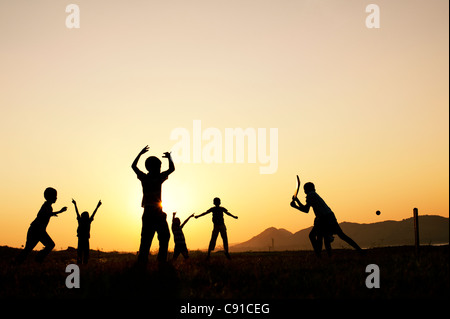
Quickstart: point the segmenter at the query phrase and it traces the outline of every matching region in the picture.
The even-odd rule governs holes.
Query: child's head
[[[176,218],[173,218],[172,224],[175,226],[179,226],[181,223],[179,218],[178,217],[174,217]]]
[[[305,194],[307,194],[311,192],[314,192],[315,190],[315,185],[311,182],[309,182],[304,184],[304,190]]]
[[[50,187],[49,187],[45,189],[44,193],[44,197],[48,202],[55,203],[57,199],[57,192],[54,188]]]
[[[217,198],[214,198],[213,202],[215,206],[220,206],[221,202],[220,198],[216,197]]]
[[[86,211],[81,214],[81,219],[85,220],[83,219],[89,219],[89,213]]]
[[[161,163],[161,162],[158,158],[154,156],[151,156],[147,158],[145,162],[145,166],[149,173],[160,173]]]

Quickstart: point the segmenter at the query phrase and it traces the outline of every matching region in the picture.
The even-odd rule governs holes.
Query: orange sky
[[[0,1],[0,124],[2,159],[0,169],[0,245],[19,247],[25,243],[27,229],[43,202],[43,190],[50,185],[58,190],[58,200],[53,206],[55,210],[68,205],[68,211],[50,221],[48,231],[58,249],[76,245],[76,221],[71,199],[76,198],[80,210],[92,212],[99,198],[103,203],[92,226],[91,249],[134,251],[138,250],[141,222],[141,186],[131,168],[131,163],[143,146],[150,145],[150,154],[160,157],[178,142],[170,138],[175,129],[184,128],[190,135],[193,155],[194,121],[201,121],[202,133],[209,128],[222,135],[223,163],[176,163],[176,170],[163,185],[163,202],[170,226],[173,210],[183,220],[192,213],[201,213],[211,207],[213,198],[219,195],[223,205],[240,219],[225,218],[231,243],[244,241],[272,226],[294,232],[312,225],[314,216],[297,213],[288,206],[295,187],[295,175],[299,174],[303,182],[313,181],[319,193],[333,210],[339,221],[367,223],[390,219],[399,220],[412,216],[413,207],[419,207],[419,213],[449,216],[449,146],[448,1],[306,1],[301,0],[247,1],[76,1],[80,9],[80,29],[68,29],[65,24],[67,3],[51,1]],[[228,128],[278,129],[276,171],[272,174],[260,174],[261,161],[249,164],[247,154],[243,163],[225,163],[225,133]],[[212,228],[211,217],[189,221],[184,230],[189,249],[207,248]],[[380,29],[367,29],[365,6],[375,2],[380,8]]]

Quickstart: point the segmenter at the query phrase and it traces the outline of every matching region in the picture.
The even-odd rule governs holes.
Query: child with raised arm
[[[88,264],[90,246],[89,243],[90,234],[90,230],[91,224],[98,209],[103,202],[99,201],[95,209],[90,217],[87,211],[83,212],[80,216],[77,206],[76,201],[72,198],[72,203],[74,204],[77,217],[78,224],[77,233],[78,240],[77,257],[77,264]]]
[[[163,182],[168,179],[169,175],[176,169],[169,152],[164,153],[163,158],[167,158],[169,162],[169,169],[161,173],[161,162],[157,157],[153,156],[148,157],[145,162],[145,166],[149,173],[143,173],[137,166],[140,157],[148,151],[149,147],[145,146],[139,153],[132,164],[132,168],[141,182],[143,191],[142,206],[144,210],[142,218],[142,223],[141,240],[138,258],[138,262],[145,265],[148,261],[148,257],[151,245],[155,232],[158,232],[159,248],[158,256],[157,258],[159,262],[167,262],[168,245],[170,237],[170,233],[167,222],[167,216],[162,210],[161,191]]]
[[[36,261],[42,262],[45,258],[55,246],[55,244],[47,232],[46,229],[51,217],[55,217],[59,214],[66,211],[68,207],[64,207],[59,211],[53,212],[52,204],[56,202],[57,198],[57,191],[53,188],[49,187],[45,189],[44,194],[45,201],[38,212],[37,216],[31,224],[28,230],[26,242],[24,250],[20,253],[16,260],[19,263],[23,262],[27,256],[40,241],[45,246],[36,256]]]
[[[176,217],[176,212],[173,213],[172,226],[172,231],[174,238],[175,247],[174,248],[173,261],[175,261],[178,257],[180,253],[182,254],[185,259],[189,258],[188,254],[188,250],[186,244],[184,234],[182,229],[189,220],[190,218],[194,217],[194,214],[191,215],[181,224],[180,218]]]
[[[216,242],[219,232],[222,238],[225,254],[228,259],[232,259],[231,258],[228,251],[228,243],[227,232],[226,227],[224,221],[224,213],[238,220],[238,217],[229,213],[227,209],[220,206],[221,202],[220,198],[216,197],[213,201],[215,206],[212,207],[205,212],[199,215],[195,216],[195,218],[201,217],[209,213],[213,214],[212,220],[214,225],[209,246],[208,251],[207,259],[209,259],[211,251],[215,249]]]
[[[302,204],[297,197],[293,196],[292,200],[290,205],[295,208],[307,214],[312,206],[315,216],[314,225],[309,235],[310,240],[313,246],[315,252],[319,257],[322,249],[322,239],[328,254],[331,255],[331,243],[333,240],[333,234],[335,234],[354,248],[361,252],[362,250],[351,238],[344,234],[337,221],[333,212],[324,201],[316,192],[314,183],[309,182],[304,185],[304,191],[306,195],[306,205]]]

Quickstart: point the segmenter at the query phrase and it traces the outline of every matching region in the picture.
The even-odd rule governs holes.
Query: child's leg
[[[138,256],[138,262],[141,263],[146,264],[148,261],[148,257],[152,241],[153,238],[156,230],[151,224],[145,224],[143,221],[143,225],[141,233],[141,239]]]
[[[168,246],[170,238],[170,233],[168,225],[166,220],[164,216],[164,220],[159,221],[157,230],[159,243],[158,261],[161,262],[167,262]]]
[[[39,241],[39,237],[37,233],[33,228],[31,225],[29,229],[28,229],[25,247],[20,254],[16,257],[16,262],[21,263],[24,261],[28,254],[32,251]]]
[[[141,236],[141,240],[139,249],[138,258],[138,262],[143,263],[147,263],[151,245],[155,230],[151,231],[153,232],[148,231],[149,234],[146,234],[149,236]]]
[[[82,241],[80,237],[78,237],[77,255],[77,263],[78,265],[82,264],[82,256],[83,250]]]
[[[173,261],[175,261],[178,257],[181,251],[180,250],[179,245],[175,245],[173,256]]]
[[[84,240],[84,244],[83,259],[83,263],[86,264],[88,263],[89,255],[90,251],[89,238],[87,238]]]
[[[210,242],[208,250],[208,255],[209,257],[210,252],[214,250],[216,245],[216,241],[219,233],[219,231],[218,227],[214,226],[212,233]]]
[[[325,236],[324,239],[324,243],[328,256],[331,256],[332,252],[331,245],[330,236]]]
[[[322,243],[320,243],[320,247],[318,247],[319,243],[318,242],[318,236],[317,227],[315,226],[314,225],[310,233],[309,234],[309,238],[313,247],[314,250],[317,256],[320,256]]]
[[[219,228],[219,231],[223,241],[223,245],[225,253],[226,254],[228,254],[228,244],[227,231],[225,225],[224,225]]]
[[[340,226],[337,226],[336,229],[336,235],[344,241],[348,243],[351,246],[357,250],[359,251],[363,250],[357,245],[358,244],[351,239],[351,238],[344,234]]]
[[[189,257],[188,253],[188,249],[187,248],[185,244],[181,251],[181,253],[185,259],[188,259]]]
[[[40,241],[45,247],[41,251],[40,250],[36,256],[36,259],[38,262],[42,262],[43,260],[50,252],[55,246],[55,244],[47,232],[43,232],[40,237]]]

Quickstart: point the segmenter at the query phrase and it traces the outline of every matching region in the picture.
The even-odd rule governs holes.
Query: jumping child
[[[44,197],[46,200],[41,207],[34,221],[30,225],[27,234],[26,244],[24,250],[19,255],[16,260],[18,263],[22,263],[35,246],[40,242],[45,246],[36,256],[36,261],[42,262],[45,258],[56,245],[46,231],[46,229],[51,217],[55,216],[67,210],[67,207],[63,207],[59,212],[53,212],[52,204],[56,203],[57,197],[57,191],[53,188],[49,187],[44,190]]]

